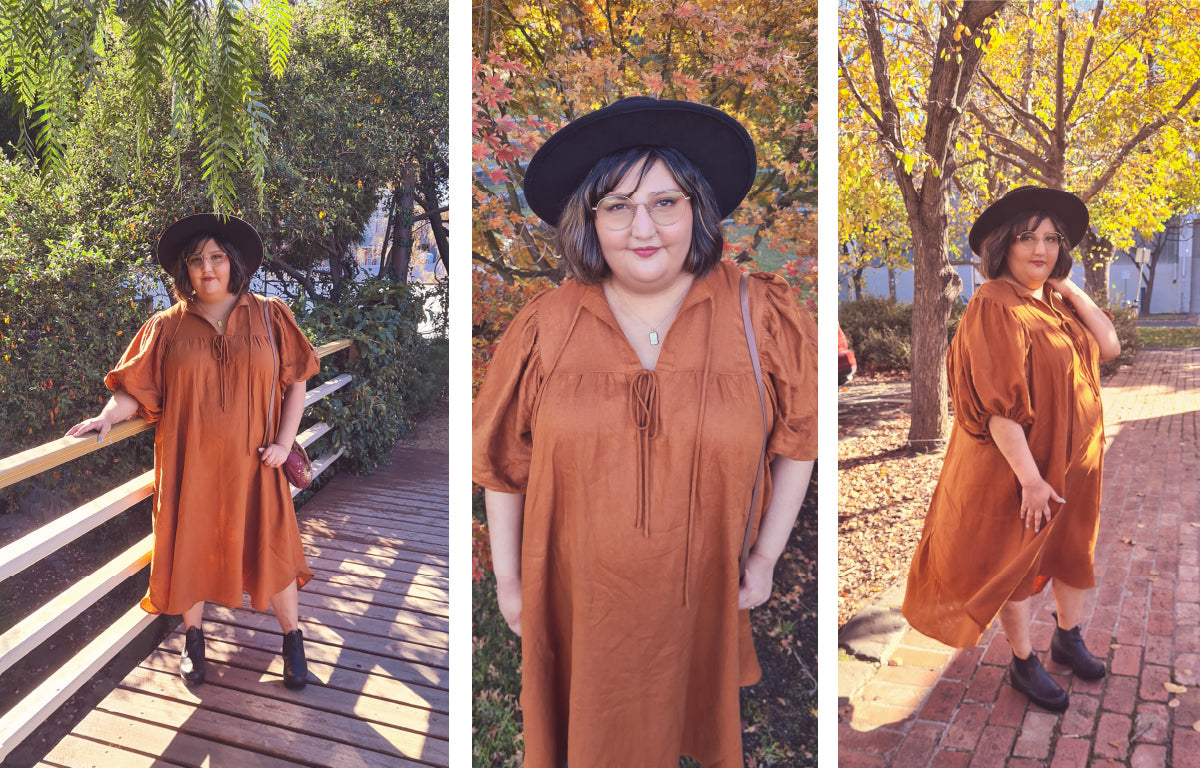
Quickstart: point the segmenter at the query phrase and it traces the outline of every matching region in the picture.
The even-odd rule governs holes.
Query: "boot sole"
[[[1057,655],[1052,647],[1050,655],[1052,661],[1070,669],[1075,676],[1081,679],[1091,681],[1103,679],[1106,675],[1106,669],[1102,664],[1098,674],[1085,670],[1081,671],[1075,668],[1069,660],[1064,660]]]

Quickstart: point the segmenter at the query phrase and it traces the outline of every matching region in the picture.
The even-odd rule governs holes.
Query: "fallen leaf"
[[[1171,693],[1181,694],[1187,692],[1187,688],[1184,686],[1169,682],[1164,682],[1163,686],[1165,690]]]
[[[1176,698],[1169,701],[1167,706],[1171,708],[1176,708],[1180,706],[1180,700]]]

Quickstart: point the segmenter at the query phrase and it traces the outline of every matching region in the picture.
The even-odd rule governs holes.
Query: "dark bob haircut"
[[[1022,233],[1035,230],[1048,219],[1058,233],[1065,233],[1065,227],[1058,217],[1051,213],[1039,211],[1020,213],[988,233],[981,243],[980,269],[985,279],[992,280],[999,278],[1008,272],[1007,260],[1010,249]],[[1059,251],[1056,263],[1049,276],[1050,279],[1061,280],[1068,276],[1072,267],[1072,258],[1065,234],[1059,246]]]
[[[682,268],[699,278],[707,274],[720,260],[725,246],[720,215],[711,186],[691,161],[676,149],[665,147],[634,147],[611,154],[599,160],[568,200],[560,217],[557,231],[559,247],[570,274],[584,284],[595,284],[611,273],[603,257],[596,229],[593,207],[616,188],[627,175],[636,169],[638,184],[656,161],[661,161],[690,200],[692,215],[692,232],[691,245]]]
[[[239,295],[248,291],[251,274],[247,273],[239,249],[223,237],[206,232],[195,233],[186,243],[181,250],[175,273],[171,275],[173,284],[173,293],[177,301],[191,301],[195,295],[195,290],[191,281],[187,265],[187,259],[201,250],[206,242],[213,241],[228,257],[230,273],[228,290],[234,295]]]

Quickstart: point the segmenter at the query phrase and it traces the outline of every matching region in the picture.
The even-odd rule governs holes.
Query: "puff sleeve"
[[[957,421],[975,438],[984,441],[991,441],[988,421],[993,416],[1005,417],[1027,428],[1033,423],[1034,417],[1029,378],[1029,354],[1031,341],[1028,330],[1013,308],[983,295],[978,295],[968,306],[960,322],[947,359],[947,367],[951,397]]]
[[[768,397],[773,395],[776,411],[776,417],[768,442],[768,456],[780,455],[800,462],[817,458],[817,379],[816,327],[810,316],[802,310],[789,285],[778,275],[755,273],[751,282],[751,307],[757,306],[755,323],[759,330],[758,346]]]
[[[538,345],[539,295],[520,311],[505,331],[488,366],[486,377],[477,394],[473,408],[473,481],[489,490],[520,494],[526,491],[532,454],[532,435],[531,428],[534,405],[543,381],[543,369]]]
[[[319,361],[311,345],[299,328],[289,308],[279,298],[268,298],[268,305],[278,353],[280,389],[284,389],[296,382],[306,380],[316,374],[319,369]]]
[[[105,377],[105,386],[113,392],[123,390],[137,401],[137,415],[151,423],[158,421],[162,413],[162,356],[165,351],[164,333],[167,322],[164,311],[152,316],[139,330],[116,365]]]

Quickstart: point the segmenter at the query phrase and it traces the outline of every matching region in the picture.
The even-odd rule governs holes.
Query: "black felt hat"
[[[733,212],[749,190],[756,173],[756,154],[750,136],[738,121],[720,110],[692,102],[629,97],[580,117],[553,134],[534,155],[526,170],[523,187],[528,205],[543,221],[556,226],[568,199],[576,190],[599,160],[618,151],[638,146],[669,147],[677,150],[691,161],[711,185],[722,218]]]
[[[1087,229],[1089,221],[1089,212],[1082,200],[1074,194],[1057,189],[1027,185],[1011,190],[984,210],[975,221],[969,232],[969,242],[971,250],[980,255],[982,242],[993,230],[1023,213],[1045,212],[1053,214],[1060,220],[1067,231],[1062,233],[1067,238],[1068,248],[1072,248],[1080,242]]]
[[[248,276],[253,275],[262,263],[264,251],[261,239],[253,227],[240,218],[209,213],[188,216],[173,223],[160,235],[156,252],[158,262],[170,275],[175,276],[181,256],[181,251],[192,237],[202,232],[222,238],[237,248],[240,260]]]

